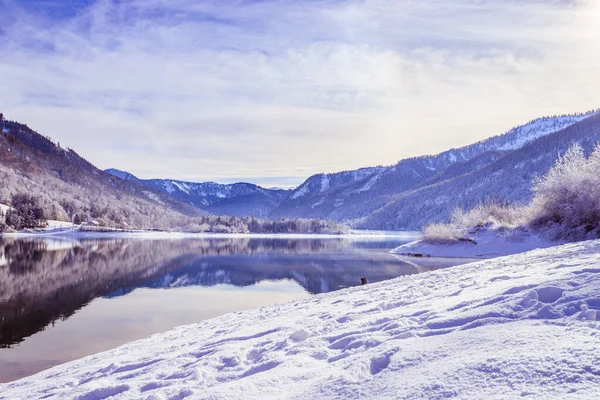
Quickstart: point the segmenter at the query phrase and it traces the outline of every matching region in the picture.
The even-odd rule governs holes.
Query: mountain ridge
[[[291,215],[308,218],[323,218],[347,222],[361,219],[383,207],[405,192],[433,183],[442,178],[447,179],[452,176],[450,168],[456,169],[454,176],[471,161],[486,154],[491,157],[490,162],[499,157],[502,153],[507,154],[540,138],[579,122],[596,114],[597,110],[583,113],[539,118],[501,134],[460,148],[454,148],[435,155],[429,155],[404,159],[392,166],[386,167],[351,182],[347,180],[338,185],[328,185],[327,190],[322,190],[319,182],[323,180],[334,182],[338,174],[319,174],[311,176],[290,195],[270,216],[274,217],[287,217]],[[354,171],[348,171],[339,174],[348,174]]]
[[[587,149],[600,138],[600,111],[594,110],[583,113],[538,118],[503,133],[469,145],[435,154],[404,159],[393,165],[370,167],[334,173],[314,174],[295,189],[269,189],[247,182],[224,184],[212,182],[191,182],[173,179],[140,179],[128,172],[115,169],[101,171],[71,149],[65,148],[21,123],[2,119],[2,132],[0,136],[0,179],[7,183],[0,190],[0,203],[6,202],[15,191],[24,190],[39,194],[51,219],[68,220],[76,214],[89,221],[101,217],[127,228],[134,220],[136,226],[157,228],[170,226],[164,221],[176,219],[179,225],[185,224],[185,218],[209,214],[216,216],[325,219],[348,223],[358,228],[379,229],[419,229],[426,223],[448,220],[453,207],[469,207],[486,200],[523,202],[529,199],[531,182],[536,176],[544,173],[562,152],[575,141],[584,141]],[[581,126],[587,127],[586,135],[577,134]],[[519,164],[530,170],[514,170]],[[489,182],[487,187],[482,186],[482,182]],[[508,171],[516,175],[509,178]]]
[[[559,156],[575,143],[581,145],[586,153],[590,153],[600,141],[600,114],[596,113],[579,122],[559,131],[541,137],[481,168],[448,180],[437,182],[432,185],[424,186],[403,194],[375,212],[356,222],[356,226],[368,229],[376,229],[420,228],[424,225],[433,221],[447,221],[455,208],[469,209],[480,203],[488,201],[504,203],[523,204],[528,203],[532,196],[531,186],[536,177],[544,175],[554,164]]]
[[[255,184],[246,182],[239,182],[231,184],[221,184],[214,182],[193,182],[171,179],[141,179],[128,172],[112,168],[104,171],[121,179],[137,182],[137,183],[160,191],[189,204],[216,215],[229,215],[241,217],[248,216],[265,217],[282,201],[289,195],[290,190],[280,189],[267,189]],[[223,214],[226,209],[229,213]]]
[[[120,226],[160,227],[165,219],[174,219],[205,214],[204,212],[150,188],[144,187],[132,182],[117,179],[97,168],[70,148],[63,148],[48,137],[41,135],[26,125],[13,121],[1,119],[2,131],[0,138],[0,203],[9,204],[12,195],[21,192],[33,193],[39,200],[48,218],[66,221],[76,219],[81,221],[108,220]]]

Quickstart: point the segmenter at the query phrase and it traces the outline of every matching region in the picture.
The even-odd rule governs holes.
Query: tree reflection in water
[[[253,285],[265,280],[292,279],[312,294],[358,285],[362,276],[366,276],[371,283],[407,274],[418,273],[418,269],[387,254],[386,249],[395,247],[400,242],[359,242],[346,239],[257,239],[251,238],[159,240],[113,239],[100,240],[14,239],[0,239],[0,347],[10,347],[59,320],[67,319],[95,298],[123,296],[139,287],[152,288],[169,288],[194,285],[207,286],[226,284],[241,286]]]

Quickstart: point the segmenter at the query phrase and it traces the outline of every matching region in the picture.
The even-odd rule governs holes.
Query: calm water
[[[0,382],[9,381],[35,373],[61,363],[115,347],[180,325],[193,323],[230,312],[288,301],[361,284],[359,279],[365,275],[370,283],[438,268],[443,265],[418,266],[402,261],[387,252],[406,241],[392,238],[362,241],[354,239],[200,239],[166,240],[115,239],[99,240],[0,239]]]

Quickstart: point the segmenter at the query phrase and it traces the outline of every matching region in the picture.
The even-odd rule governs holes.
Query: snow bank
[[[442,257],[446,258],[450,257],[469,258],[491,258],[526,252],[531,250],[551,247],[561,243],[549,241],[532,232],[523,229],[489,230],[484,229],[469,235],[469,240],[459,241],[455,243],[429,243],[426,241],[421,240],[402,245],[390,252],[400,255],[423,257]]]
[[[516,255],[329,293],[281,305],[230,314],[195,325],[186,326],[64,365],[12,383],[0,385],[0,393],[6,398],[104,399],[110,397],[128,399],[200,398],[205,399],[240,398],[387,398],[408,399],[475,398],[498,399],[522,397],[551,399],[600,397],[600,240],[567,245]]]
[[[34,237],[55,237],[72,238],[79,235],[78,227],[72,223],[68,222],[53,220],[46,220],[46,226],[42,228],[37,228],[33,230],[25,230],[8,233],[0,233],[0,236],[13,237],[13,238]]]
[[[45,229],[43,230],[52,231],[57,230],[61,230],[74,229],[75,227],[74,223],[61,221],[53,220],[47,220],[47,225]]]

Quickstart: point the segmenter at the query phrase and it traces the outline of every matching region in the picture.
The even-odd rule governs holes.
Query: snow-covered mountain
[[[276,189],[266,189],[254,184],[248,183],[222,184],[211,182],[205,182],[199,183],[168,179],[140,179],[130,173],[115,169],[107,169],[106,172],[121,179],[134,182],[160,191],[178,200],[182,201],[216,215],[253,216],[263,217],[267,215],[273,210],[290,194],[290,190]]]
[[[555,133],[541,137],[516,150],[507,153],[497,160],[470,172],[458,175],[450,179],[442,180],[420,186],[408,192],[402,194],[382,208],[360,220],[357,225],[365,228],[390,229],[417,229],[430,222],[448,220],[453,209],[458,207],[468,209],[479,203],[487,201],[518,203],[528,203],[532,196],[531,186],[535,177],[544,175],[554,164],[559,156],[575,143],[580,144],[588,154],[600,141],[600,114],[596,114]]]
[[[595,115],[597,111],[578,114],[539,118],[521,126],[516,127],[505,133],[461,148],[453,149],[434,155],[405,159],[390,167],[368,168],[331,174],[320,174],[311,177],[294,191],[270,216],[276,217],[307,217],[331,219],[341,221],[356,221],[367,218],[372,214],[411,192],[477,171],[502,159],[510,154],[554,133],[561,131]],[[391,220],[377,221],[370,219],[368,224],[358,225],[375,229],[382,228],[419,228],[422,220],[411,222],[408,215],[402,220],[409,224],[405,226],[397,223],[398,219],[390,215]],[[526,182],[524,189],[528,190],[531,182]],[[442,214],[447,215],[446,210],[443,206]],[[558,153],[554,153],[551,158],[555,159]],[[446,196],[454,196],[450,191]],[[429,206],[436,208],[435,204]]]
[[[586,113],[539,118],[502,134],[464,147],[449,150],[438,154],[405,159],[392,166],[380,166],[336,173],[314,175],[294,190],[267,189],[251,183],[220,184],[212,182],[197,183],[171,179],[140,179],[130,173],[114,169],[100,171],[72,150],[66,149],[22,124],[2,119],[2,132],[0,136],[0,175],[5,186],[0,186],[0,201],[7,203],[11,195],[20,191],[29,191],[39,197],[45,210],[51,218],[64,220],[76,218],[87,220],[100,216],[112,223],[124,226],[168,228],[174,220],[177,224],[187,221],[182,215],[193,216],[207,212],[214,215],[318,218],[349,222],[357,227],[377,229],[416,229],[429,222],[448,219],[453,207],[468,207],[487,199],[517,202],[527,202],[531,195],[530,189],[533,177],[546,172],[559,155],[575,141],[585,141],[588,151],[600,138],[600,130],[596,126],[598,111]],[[583,136],[577,134],[579,125],[587,127]]]

